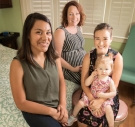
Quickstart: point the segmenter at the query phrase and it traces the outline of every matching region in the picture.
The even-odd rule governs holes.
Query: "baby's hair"
[[[112,70],[113,70],[113,64],[114,66],[113,61],[113,54],[112,53],[108,53],[108,54],[103,55],[99,57],[97,57],[95,64],[95,70],[100,63],[107,65],[111,64],[110,65]]]

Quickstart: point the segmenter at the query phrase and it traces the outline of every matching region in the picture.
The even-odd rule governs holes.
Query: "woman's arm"
[[[120,53],[118,53],[115,58],[114,65],[113,74],[112,75],[112,79],[114,82],[116,89],[118,87],[120,79],[122,74],[123,66],[123,59]]]
[[[59,57],[56,61],[57,66],[58,70],[59,78],[59,104],[57,108],[60,113],[60,118],[62,124],[63,122],[63,124],[67,122],[68,117],[68,113],[66,107],[66,86],[63,74],[61,64],[60,58]]]
[[[89,53],[87,53],[84,58],[83,61],[82,67],[81,78],[81,85],[83,90],[88,97],[90,101],[91,99],[92,101],[93,97],[90,90],[88,86],[85,85],[85,80],[88,78],[89,74],[90,58]]]
[[[23,77],[24,73],[21,65],[19,61],[17,60],[13,60],[10,67],[10,83],[13,97],[16,105],[20,110],[31,113],[47,115],[52,116],[54,119],[59,120],[60,113],[59,112],[58,113],[56,109],[46,106],[45,105],[34,102],[27,100],[26,101],[26,96],[25,91],[23,85]]]
[[[61,61],[62,67],[67,69],[73,72],[79,72],[81,68],[81,66],[74,67],[72,66],[66,61],[61,57],[61,54],[64,43],[65,37],[65,32],[61,29],[57,29],[54,33],[55,46],[58,53],[61,58]]]
[[[60,58],[59,57],[56,61],[57,66],[59,75],[59,86],[60,94],[59,92],[60,104],[62,104],[65,108],[66,106],[66,84],[65,83],[63,74],[61,64]]]

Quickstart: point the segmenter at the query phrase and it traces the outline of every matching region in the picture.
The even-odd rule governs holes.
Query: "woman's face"
[[[70,6],[68,9],[67,15],[68,25],[69,26],[77,26],[80,21],[80,14],[77,8],[75,7],[77,6]]]
[[[100,54],[98,55],[102,54],[106,54],[108,50],[108,48],[109,48],[112,41],[112,37],[110,36],[110,32],[106,29],[102,29],[104,30],[99,30],[95,32],[94,41],[95,48],[97,49],[97,54]]]
[[[35,23],[32,29],[31,30],[29,38],[30,40],[31,45],[31,49],[33,53],[45,52],[47,51],[49,46],[52,39],[51,29],[50,25],[46,22],[42,20],[39,20],[35,21]]]

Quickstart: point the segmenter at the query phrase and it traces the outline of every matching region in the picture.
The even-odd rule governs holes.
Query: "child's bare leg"
[[[81,100],[80,99],[76,105],[75,105],[72,115],[69,117],[68,122],[68,126],[70,126],[77,120],[76,117],[79,111],[83,106],[84,108],[84,102]]]
[[[72,114],[75,118],[82,107],[83,108],[85,105],[83,101],[81,100],[80,99],[76,105],[75,106]]]
[[[110,127],[114,127],[114,115],[112,109],[113,108],[109,105],[108,104],[105,108],[105,112],[106,116],[109,126]]]

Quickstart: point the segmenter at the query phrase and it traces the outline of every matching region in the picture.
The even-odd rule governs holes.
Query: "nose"
[[[101,45],[103,45],[103,41],[101,39],[99,43]]]
[[[103,74],[104,73],[107,71],[103,70]]]
[[[47,36],[44,32],[42,35],[42,40],[47,40],[48,37]]]

